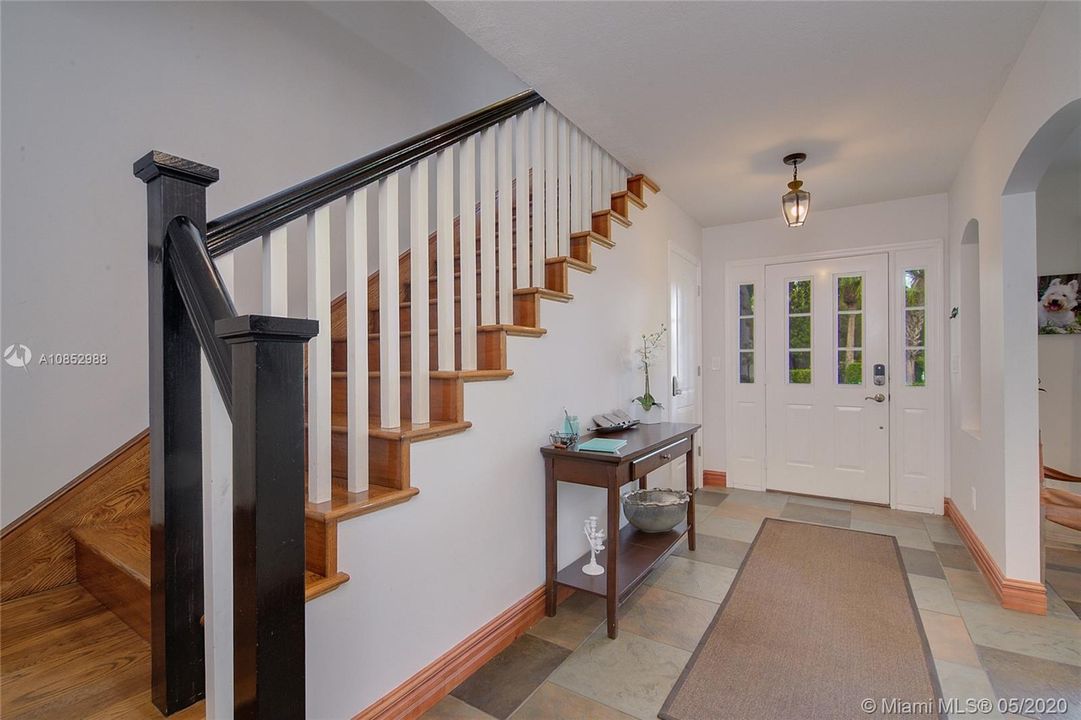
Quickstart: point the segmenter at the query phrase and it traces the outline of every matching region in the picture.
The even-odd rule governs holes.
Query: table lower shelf
[[[671,552],[688,531],[687,522],[681,522],[671,531],[664,533],[645,533],[628,524],[620,530],[618,542],[617,602],[622,603],[644,581],[650,571]],[[590,561],[589,551],[558,572],[556,578],[558,584],[607,598],[608,569],[607,564],[607,550],[598,553],[597,563],[605,568],[605,574],[594,576],[587,575],[580,569]]]

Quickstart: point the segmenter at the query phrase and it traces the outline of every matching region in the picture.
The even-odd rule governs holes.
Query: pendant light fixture
[[[783,158],[784,164],[793,166],[793,179],[788,184],[789,191],[782,196],[782,211],[788,227],[801,227],[804,223],[809,209],[810,193],[801,189],[803,183],[797,179],[797,165],[806,160],[806,153],[792,153]]]

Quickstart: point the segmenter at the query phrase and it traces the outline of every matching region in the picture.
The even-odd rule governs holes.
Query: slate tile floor
[[[455,690],[424,716],[429,720],[620,720],[653,719],[727,592],[763,518],[774,517],[891,534],[897,537],[945,697],[1067,698],[1070,712],[1050,718],[1081,718],[1081,547],[1056,547],[1048,550],[1049,614],[1044,618],[1001,609],[950,521],[941,518],[835,501],[730,489],[704,489],[698,493],[699,530],[697,551],[689,552],[684,543],[621,608],[621,636],[614,642],[606,637],[603,600],[577,592],[563,603],[555,617],[544,619]]]

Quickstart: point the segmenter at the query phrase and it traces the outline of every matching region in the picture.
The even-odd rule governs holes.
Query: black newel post
[[[234,680],[234,717],[244,719],[302,720],[305,711],[304,636],[304,506],[304,344],[318,332],[318,323],[312,320],[249,315],[217,321],[216,333],[230,345],[232,353],[233,411]]]
[[[204,697],[204,633],[200,621],[203,610],[202,474],[200,416],[200,347],[165,256],[165,229],[176,215],[188,216],[204,234],[206,229],[205,188],[218,179],[218,170],[154,150],[134,163],[134,174],[146,183],[148,196],[149,313],[151,600],[152,700],[166,716]]]

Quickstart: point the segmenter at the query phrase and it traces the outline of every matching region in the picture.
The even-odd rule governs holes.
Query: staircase
[[[507,336],[542,338],[541,309],[545,302],[572,303],[570,275],[594,273],[604,251],[615,249],[614,226],[630,227],[632,212],[646,209],[646,191],[660,191],[646,175],[630,175],[610,156],[532,92],[516,96],[210,222],[204,238],[199,235],[198,209],[157,213],[151,187],[151,249],[155,241],[154,221],[193,214],[188,249],[172,235],[179,227],[174,219],[166,235],[175,249],[180,286],[202,350],[227,408],[240,391],[243,403],[254,398],[254,380],[237,391],[238,356],[213,335],[215,321],[238,320],[228,294],[236,247],[259,237],[263,242],[264,304],[273,314],[283,315],[285,224],[307,217],[309,317],[319,320],[318,334],[305,347],[303,413],[304,492],[303,563],[305,602],[333,591],[351,579],[338,565],[338,524],[406,502],[418,494],[409,468],[412,444],[468,431],[464,383],[503,381],[514,374],[507,361]],[[152,626],[151,462],[146,435],[131,444],[132,459],[125,476],[94,490],[103,498],[123,495],[123,511],[87,515],[68,524],[77,581],[151,645],[159,635]],[[331,299],[329,285],[330,202],[346,198],[347,293]],[[153,152],[135,165],[139,178],[174,178],[204,187],[218,178],[215,169]],[[291,680],[288,697],[303,700],[303,678],[290,665],[303,667],[301,611],[298,657],[273,657],[279,664],[260,688]],[[166,671],[155,664],[155,705],[171,713],[201,698],[200,689],[164,692]],[[410,248],[401,253],[397,199],[398,175],[411,180]],[[232,406],[234,448],[272,452],[255,441],[254,419]],[[237,616],[242,592],[258,594],[260,603],[277,592],[274,571],[254,569],[253,576],[267,588],[234,587]],[[258,534],[277,531],[265,521],[233,526],[246,540],[286,548],[289,538],[260,540]],[[281,490],[275,464],[233,479]],[[428,232],[428,165],[435,166],[436,232]],[[204,390],[201,424],[212,435],[222,424]],[[172,518],[200,510],[197,499],[174,493]],[[263,699],[258,717],[293,717],[297,712]],[[365,251],[372,240],[378,245],[381,271],[367,272]],[[212,456],[202,492],[216,497],[217,459]],[[167,639],[182,649],[202,638],[202,628],[188,628],[186,636]],[[179,616],[202,604],[201,592],[191,586]],[[182,553],[190,547],[172,535],[161,540],[165,552]],[[287,374],[275,377],[283,394],[298,385]],[[190,362],[163,371],[192,379]],[[155,355],[152,340],[151,364],[177,362],[169,353]],[[237,644],[235,665],[243,667],[250,649]],[[256,510],[234,501],[233,520]],[[179,684],[201,684],[201,666]],[[277,372],[274,363],[260,362],[252,373]],[[369,233],[368,212],[378,214],[378,233]],[[211,607],[199,619],[212,634]],[[156,384],[151,372],[151,415],[154,419]],[[350,304],[367,313],[350,322]],[[368,188],[378,189],[378,202],[369,202]],[[201,574],[202,555],[190,560]],[[151,336],[158,332],[152,305]],[[461,176],[454,175],[456,152]]]
[[[379,421],[379,395],[382,379],[379,368],[378,295],[368,294],[369,356],[369,491],[351,494],[346,487],[348,456],[345,439],[348,431],[345,317],[346,298],[343,294],[333,301],[331,318],[333,347],[332,443],[333,493],[330,502],[307,503],[305,530],[305,599],[309,601],[336,589],[351,578],[337,567],[337,523],[409,501],[420,491],[411,484],[409,457],[411,444],[466,431],[473,425],[465,417],[463,383],[507,380],[513,373],[506,362],[506,336],[541,338],[547,333],[540,323],[542,302],[571,302],[574,296],[568,292],[570,271],[588,274],[595,270],[593,248],[613,249],[612,223],[630,227],[629,208],[646,209],[645,191],[659,189],[646,177],[638,174],[627,179],[627,190],[612,193],[612,207],[592,213],[592,229],[571,235],[570,254],[546,259],[546,287],[514,290],[514,324],[478,326],[478,370],[430,371],[431,421],[415,427],[409,420],[411,381],[411,337],[408,330],[401,331],[399,387],[403,421],[398,429],[381,428]],[[78,581],[145,639],[150,640],[150,530],[147,516],[140,512],[107,524],[76,527],[71,533],[75,543]],[[399,257],[400,281],[399,319],[401,327],[410,327],[411,313],[408,250]],[[434,293],[436,281],[435,233],[430,236],[431,260],[428,279]],[[455,270],[460,267],[460,238],[455,221]],[[460,282],[455,284],[455,319],[461,316]],[[428,342],[432,365],[436,364],[435,328]],[[429,320],[434,328],[437,321],[434,297],[429,303]],[[378,272],[369,276],[369,287],[378,286]],[[460,363],[460,339],[456,352]]]

